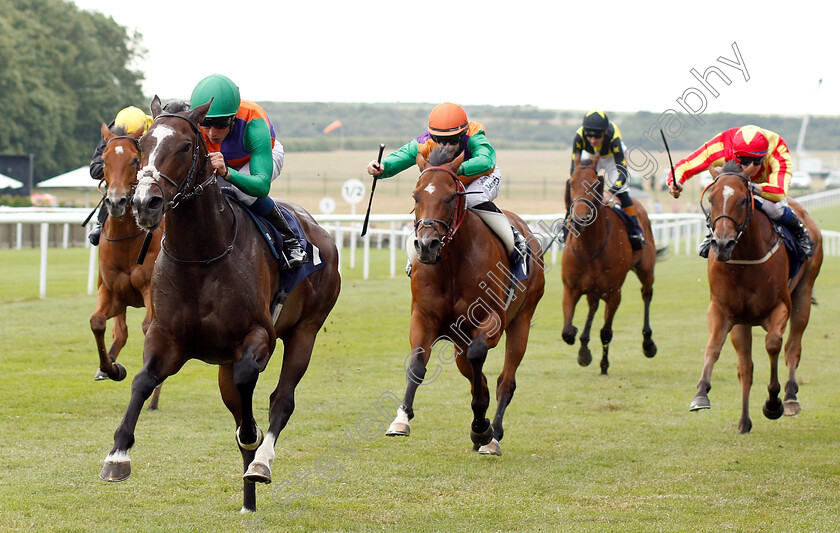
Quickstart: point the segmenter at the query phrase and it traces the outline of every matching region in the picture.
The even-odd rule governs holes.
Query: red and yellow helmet
[[[433,136],[443,137],[454,136],[459,134],[467,129],[469,122],[466,113],[462,107],[454,103],[446,102],[435,107],[430,114],[428,125],[428,131]]]
[[[761,128],[751,125],[747,125],[738,129],[733,138],[733,148],[735,156],[748,157],[762,157],[766,155],[769,147],[768,139]]]

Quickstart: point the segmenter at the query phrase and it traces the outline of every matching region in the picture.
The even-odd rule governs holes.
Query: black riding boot
[[[631,247],[635,250],[639,250],[646,243],[641,226],[638,219],[637,215],[630,215],[635,226],[629,237],[631,241]]]
[[[698,247],[698,254],[704,258],[708,258],[709,252],[711,245],[712,234],[710,231]]]
[[[283,239],[283,244],[285,260],[284,269],[292,269],[300,267],[308,261],[308,257],[306,253],[302,248],[297,238],[290,227],[287,221],[275,204],[274,209],[265,217],[280,233]]]
[[[108,215],[108,210],[104,207],[100,207],[98,214],[98,223],[87,237],[93,246],[97,246],[99,244],[102,228]]]
[[[800,249],[807,258],[813,256],[813,243],[808,234],[807,230],[798,218],[792,209],[786,206],[784,214],[780,217],[779,222],[791,231]]]

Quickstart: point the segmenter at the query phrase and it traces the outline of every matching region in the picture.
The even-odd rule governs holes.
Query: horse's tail
[[[811,303],[813,306],[817,306],[818,304],[818,303],[817,299],[813,296],[811,298]]]
[[[668,258],[669,246],[670,245],[666,245],[656,250],[656,262],[664,261]]]

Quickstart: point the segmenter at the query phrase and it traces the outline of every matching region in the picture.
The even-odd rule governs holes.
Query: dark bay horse
[[[296,214],[307,238],[319,251],[313,249],[313,261],[320,259],[326,265],[301,281],[288,295],[276,320],[269,309],[281,283],[280,266],[243,208],[228,201],[217,183],[198,124],[204,119],[210,103],[176,114],[163,113],[157,96],[150,105],[155,121],[141,140],[142,164],[133,200],[139,226],[153,230],[165,219],[165,233],[153,276],[154,317],[145,338],[143,368],[135,375],[128,409],[114,436],[114,443],[99,476],[106,481],[122,481],[131,473],[128,452],[134,442],[134,432],[143,402],[163,380],[179,371],[189,358],[219,365],[218,381],[223,401],[235,419],[237,441],[245,464],[243,512],[256,510],[255,482],[270,482],[275,442],[294,410],[294,390],[308,367],[317,333],[337,300],[340,289],[337,248],[330,236],[302,208],[284,203]],[[269,405],[269,424],[265,434],[258,428],[253,411],[253,392],[260,372],[264,370],[279,338],[283,344],[283,363],[277,387],[271,395]]]
[[[137,260],[146,232],[138,227],[130,207],[130,203],[140,164],[140,152],[138,140],[142,136],[144,127],[129,133],[118,127],[112,132],[104,123],[100,129],[106,145],[102,155],[104,166],[104,178],[107,188],[104,200],[104,208],[108,211],[98,252],[99,270],[96,308],[90,319],[90,325],[96,341],[100,363],[95,380],[111,379],[119,381],[126,377],[126,368],[115,360],[127,342],[128,331],[126,320],[126,307],[146,308],[146,314],[141,327],[145,335],[152,319],[151,290],[152,271],[159,250],[162,230],[158,229],[154,232],[144,263],[138,266]],[[113,343],[107,351],[104,338],[107,320],[113,318]],[[152,409],[157,408],[160,389],[156,388],[148,407]]]
[[[653,293],[654,271],[657,253],[649,219],[643,205],[633,200],[646,242],[640,251],[632,250],[625,224],[613,208],[607,206],[604,196],[604,178],[598,175],[596,170],[600,154],[588,165],[584,165],[577,156],[573,173],[567,185],[566,204],[569,232],[562,258],[562,278],[564,286],[563,306],[564,322],[562,338],[568,344],[573,346],[578,329],[572,324],[575,308],[581,296],[586,295],[589,308],[584,329],[580,336],[579,365],[586,366],[592,362],[592,356],[588,346],[593,320],[601,299],[606,303],[604,322],[600,335],[603,351],[601,362],[601,374],[606,374],[609,366],[608,349],[613,336],[612,323],[621,300],[622,287],[628,272],[632,269],[641,283],[641,292],[644,305],[643,354],[650,359],[657,353],[649,320],[650,305]]]
[[[708,276],[710,291],[710,305],[706,314],[710,336],[705,349],[703,368],[696,395],[689,406],[691,411],[711,408],[708,393],[711,388],[711,374],[728,334],[737,353],[738,374],[741,386],[742,408],[738,426],[740,433],[748,433],[752,427],[749,411],[749,394],[753,379],[752,344],[752,326],[762,326],[766,332],[765,348],[769,356],[771,374],[763,413],[770,419],[795,415],[800,411],[795,373],[800,361],[802,337],[809,321],[813,289],[823,258],[822,240],[819,228],[798,203],[788,197],[789,204],[806,227],[813,242],[813,256],[807,260],[793,278],[789,279],[789,264],[782,244],[768,217],[753,206],[753,195],[749,179],[738,172],[741,167],[729,161],[703,193],[708,199],[707,223],[712,233],[711,250],[708,260]],[[788,319],[790,319],[790,331],[784,349],[789,374],[783,403],[779,398],[778,360]]]
[[[424,380],[433,345],[438,341],[445,340],[454,343],[456,366],[471,383],[473,420],[471,426],[471,438],[475,449],[483,454],[500,455],[503,435],[503,416],[516,388],[515,373],[524,355],[535,308],[544,292],[545,281],[539,245],[526,224],[515,214],[506,211],[507,216],[527,240],[531,251],[529,260],[530,276],[525,282],[518,282],[513,278],[504,245],[477,215],[467,210],[464,186],[455,173],[464,159],[462,155],[452,162],[452,155],[444,149],[435,149],[427,161],[419,155],[418,162],[421,172],[413,194],[415,205],[415,247],[418,253],[411,275],[412,300],[409,338],[412,350],[406,373],[407,386],[403,402],[386,434],[409,436],[415,393]],[[497,382],[497,410],[492,424],[485,416],[489,406],[489,392],[486,378],[482,370],[489,349],[497,345],[504,331],[506,338],[504,366]]]

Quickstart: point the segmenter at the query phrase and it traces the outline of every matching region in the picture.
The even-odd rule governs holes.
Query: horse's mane
[[[175,114],[181,112],[188,111],[191,109],[190,102],[185,100],[169,100],[162,108],[163,112]]]
[[[430,154],[428,160],[429,164],[433,166],[440,166],[450,162],[454,159],[455,155],[454,151],[444,146],[435,147]]]
[[[726,161],[722,168],[722,172],[741,174],[741,170],[740,166],[735,159]]]
[[[123,125],[115,125],[110,128],[109,129],[111,133],[115,135],[122,136],[127,135],[126,127]]]

